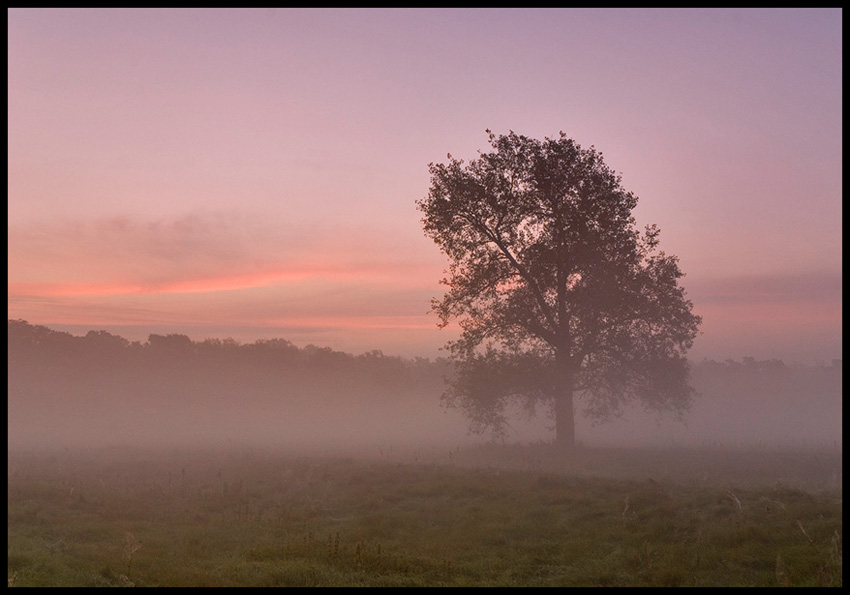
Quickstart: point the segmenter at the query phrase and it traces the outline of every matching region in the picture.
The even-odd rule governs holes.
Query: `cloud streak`
[[[109,329],[142,341],[153,328],[187,333],[194,337],[235,336],[244,341],[278,337],[358,350],[393,348],[412,354],[404,345],[412,334],[420,336],[436,331],[436,320],[429,312],[431,298],[441,292],[442,263],[431,246],[402,240],[392,230],[322,225],[312,222],[273,226],[259,217],[237,212],[196,212],[167,219],[109,218],[31,223],[10,228],[8,316],[72,330]],[[432,352],[448,338],[448,332],[425,341]]]
[[[684,284],[693,303],[695,312],[703,317],[700,335],[695,342],[693,356],[720,359],[745,356],[769,358],[782,354],[787,358],[803,361],[817,359],[828,361],[841,351],[842,299],[841,275],[837,273],[807,272],[808,273],[760,275],[749,277],[734,276],[715,278],[685,279]]]
[[[689,292],[695,296],[694,300],[704,304],[739,304],[794,303],[798,302],[817,303],[841,301],[842,289],[841,274],[821,272],[796,273],[708,278],[694,278],[686,277],[683,284]]]
[[[321,280],[421,285],[425,270],[436,280],[440,268],[390,233],[359,229],[316,229],[316,224],[273,227],[256,218],[237,213],[194,213],[174,218],[144,221],[121,217],[84,221],[32,224],[9,228],[9,292],[11,296],[92,296],[220,292]]]

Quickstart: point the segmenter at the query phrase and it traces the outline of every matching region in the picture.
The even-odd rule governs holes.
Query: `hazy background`
[[[842,30],[840,9],[9,9],[8,147],[9,317],[80,334],[102,328],[132,340],[146,341],[150,333],[184,333],[194,340],[231,337],[246,343],[279,336],[302,348],[310,343],[356,354],[375,349],[407,357],[434,356],[455,330],[438,331],[428,307],[447,263],[422,233],[414,202],[428,191],[428,164],[452,155],[468,159],[487,149],[485,128],[540,138],[564,131],[584,146],[595,145],[641,201],[635,213],[639,225],[659,224],[662,249],[680,256],[685,286],[705,324],[691,354],[695,360],[752,357],[813,365],[841,357],[841,172]]]
[[[492,440],[492,435],[468,435],[466,421],[459,411],[441,408],[439,399],[452,368],[445,359],[401,358],[375,351],[355,355],[316,346],[298,347],[282,339],[245,344],[219,340],[193,341],[185,335],[150,335],[145,342],[132,342],[111,333],[92,331],[82,337],[12,320],[9,325],[8,445],[14,448],[104,446],[186,447],[268,447],[377,456],[393,449],[439,455],[443,461],[451,450]],[[577,440],[587,446],[638,446],[731,449],[814,449],[840,452],[842,441],[842,367],[838,361],[825,366],[788,365],[779,360],[702,361],[693,367],[693,384],[701,394],[681,421],[629,408],[622,418],[600,426],[579,415],[577,422]],[[518,407],[510,417],[507,443],[536,444],[553,439],[553,423],[542,406],[534,418],[526,419]]]

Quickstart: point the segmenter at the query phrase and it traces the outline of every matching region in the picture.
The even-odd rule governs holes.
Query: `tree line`
[[[260,378],[261,372],[272,373],[282,390],[297,380],[331,385],[350,380],[348,388],[356,390],[366,383],[375,395],[390,393],[395,389],[423,384],[431,389],[429,397],[436,403],[444,387],[444,381],[453,375],[452,363],[444,358],[405,357],[386,355],[379,350],[355,354],[312,345],[299,347],[287,340],[280,338],[241,343],[231,338],[194,341],[185,334],[150,334],[146,342],[132,341],[103,330],[91,330],[81,336],[20,320],[8,319],[8,360],[10,377],[16,380],[32,374],[41,376],[52,371],[71,379],[76,376],[85,376],[91,381],[133,369],[157,379],[188,377],[202,371],[218,378],[231,377],[247,388],[252,378]],[[697,402],[718,398],[716,393],[741,394],[746,392],[768,398],[786,394],[792,389],[804,397],[815,398],[820,394],[833,394],[839,389],[842,376],[842,361],[837,359],[811,366],[785,362],[776,358],[761,360],[751,357],[718,361],[710,359],[690,362],[693,381],[698,392]]]

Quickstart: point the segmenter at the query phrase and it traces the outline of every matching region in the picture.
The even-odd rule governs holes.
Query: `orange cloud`
[[[24,226],[10,229],[9,248],[9,291],[11,295],[48,296],[91,296],[217,292],[318,280],[382,281],[397,284],[435,285],[441,273],[441,268],[388,233],[378,234],[363,230],[312,230],[305,226],[287,230],[238,214],[195,214],[165,221],[135,221],[121,217],[88,222],[70,222]]]
[[[293,268],[293,269],[181,280],[159,283],[136,284],[90,283],[10,282],[8,288],[10,295],[21,296],[57,297],[62,296],[107,296],[153,294],[181,294],[231,291],[276,285],[283,283],[295,283],[310,280],[354,281],[358,280],[365,281],[415,279],[410,267],[374,266],[356,269],[339,267]]]
[[[374,329],[406,329],[413,330],[417,329],[432,330],[436,328],[435,317],[426,315],[419,316],[355,316],[343,317],[339,316],[319,317],[307,317],[268,319],[262,322],[264,326],[273,327],[300,327],[323,328]]]
[[[8,317],[22,318],[34,324],[57,325],[75,333],[104,328],[135,340],[145,340],[150,332],[181,332],[196,338],[233,336],[245,342],[274,337],[356,351],[380,348],[416,354],[444,343],[450,334],[438,331],[435,318],[429,314],[430,299],[443,291],[438,282],[443,275],[442,257],[420,234],[409,240],[401,231],[291,224],[287,226],[237,213],[207,213],[154,221],[121,218],[21,225],[9,229]]]

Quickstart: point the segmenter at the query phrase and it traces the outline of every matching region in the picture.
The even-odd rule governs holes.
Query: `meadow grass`
[[[626,466],[609,452],[590,449],[556,469],[558,458],[541,447],[515,448],[493,447],[452,452],[453,464],[291,455],[255,450],[9,453],[8,568],[10,586],[802,586],[842,586],[842,511],[840,486],[803,489],[788,481],[752,482],[708,481],[703,473],[677,481],[663,474],[677,464],[657,451],[628,451],[646,464],[631,475],[603,472]],[[510,452],[521,463],[510,469]]]

